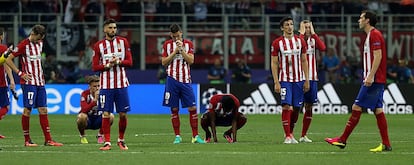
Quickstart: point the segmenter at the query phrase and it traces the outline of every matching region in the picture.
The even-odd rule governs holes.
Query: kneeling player
[[[103,143],[104,141],[103,136],[102,138],[103,133],[101,128],[102,122],[102,111],[97,111],[97,101],[99,93],[99,82],[100,80],[98,76],[94,75],[86,78],[86,82],[87,81],[89,85],[89,89],[86,90],[82,92],[81,97],[81,110],[78,115],[77,120],[77,124],[81,139],[81,143],[84,144],[88,143],[88,142],[85,136],[85,130],[88,129],[95,130],[100,129],[98,134],[96,137],[98,141],[98,143]],[[112,124],[114,117],[113,113],[110,116],[110,123]]]
[[[230,143],[237,142],[237,130],[244,126],[248,119],[243,114],[238,111],[240,104],[238,99],[234,95],[230,94],[218,94],[211,97],[208,109],[202,116],[201,121],[201,125],[203,129],[206,133],[206,141],[208,144],[211,140],[211,135],[213,135],[214,142],[217,142],[216,130],[216,126],[230,126],[232,127],[223,134],[224,138]],[[208,127],[211,127],[211,132],[210,132]]]

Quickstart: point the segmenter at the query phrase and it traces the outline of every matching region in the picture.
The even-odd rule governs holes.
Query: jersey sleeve
[[[129,43],[126,39],[124,39],[125,47],[125,59],[121,61],[121,66],[131,67],[133,64],[131,49]]]
[[[16,57],[21,55],[24,54],[25,49],[25,45],[24,41],[26,40],[21,41],[18,45],[17,44],[16,51],[12,52],[13,56],[14,56]]]
[[[311,36],[315,39],[315,44],[316,48],[320,51],[324,51],[326,50],[326,46],[324,42],[321,40],[317,34],[315,34]]]
[[[278,44],[277,44],[279,40],[277,39],[275,40],[274,40],[271,46],[271,56],[278,56],[279,51],[280,49]]]
[[[194,55],[194,47],[192,42],[190,41],[188,41],[189,46],[189,50],[188,50],[187,54],[191,54]]]
[[[238,98],[233,95],[230,95],[232,98],[235,104],[235,106],[233,110],[234,115],[235,114],[240,112],[238,110],[240,106],[240,103],[238,99],[236,99]]]
[[[163,57],[167,57],[168,55],[167,50],[168,52],[167,47],[167,41],[165,41],[163,45],[162,56]]]
[[[100,50],[98,46],[99,44],[99,42],[97,42],[94,46],[93,50],[92,63],[92,70],[96,72],[97,71],[104,71],[104,69],[105,69],[103,64],[100,64],[100,60],[101,58],[100,54]]]
[[[370,37],[370,43],[371,41],[370,45],[372,50],[379,50],[377,49],[381,50],[382,49],[381,40],[382,37],[379,35],[381,34],[376,31],[372,31],[372,33]]]
[[[210,102],[207,109],[208,109],[209,112],[214,112],[215,110],[221,108],[217,106],[221,106],[219,105],[220,99],[221,97],[218,95],[214,95],[210,100]]]
[[[93,107],[97,105],[96,101],[94,101],[92,100],[89,104],[87,101],[87,97],[88,99],[89,92],[83,91],[81,95],[81,109],[80,113],[87,113],[91,110],[92,110]]]

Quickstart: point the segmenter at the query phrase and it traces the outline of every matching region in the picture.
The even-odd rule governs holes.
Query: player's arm
[[[131,67],[133,65],[132,54],[130,48],[130,46],[127,40],[125,40],[125,56],[124,60],[121,59],[117,59],[119,60],[114,64],[124,67]]]
[[[364,85],[367,86],[371,86],[374,81],[374,76],[376,73],[380,64],[382,57],[382,53],[381,49],[377,49],[373,51],[373,55],[374,57],[373,63],[371,69],[366,78],[364,81]]]
[[[185,61],[190,65],[194,63],[194,61],[193,46],[191,42],[189,44],[189,48],[188,53],[182,45],[181,48],[181,53]]]
[[[101,58],[100,53],[99,46],[98,48],[98,43],[96,43],[93,50],[95,51],[93,51],[92,64],[92,70],[95,72],[100,71],[104,71],[108,70],[114,66],[114,64],[112,63],[108,63],[105,65],[100,63]]]
[[[9,81],[10,86],[9,84],[10,89],[14,91],[15,89],[15,82],[14,77],[10,68],[8,65],[4,65],[5,70],[7,74]]]
[[[302,45],[301,60],[302,68],[304,73],[305,79],[304,88],[304,92],[307,92],[309,89],[309,73],[308,62],[306,56],[307,56],[306,53],[307,48],[306,45],[305,41],[302,39],[301,38]]]
[[[272,73],[274,84],[274,89],[276,93],[280,93],[280,84],[278,76],[279,74],[278,68],[279,66],[279,60],[277,55],[278,51],[278,49],[277,48],[273,46],[275,44],[272,44],[271,51],[272,51],[271,62],[271,67]]]
[[[167,48],[167,42],[165,42],[163,46],[163,52],[161,61],[163,66],[168,66],[172,61],[175,57],[178,52],[178,48],[175,49],[172,53],[173,54],[168,55],[168,51],[169,51]]]
[[[211,112],[207,114],[209,114],[211,128],[212,134],[214,141],[214,142],[218,142],[216,132],[216,113],[213,109],[213,111],[209,111]]]
[[[95,99],[93,100],[89,103],[88,104],[86,97],[87,99],[87,94],[82,93],[81,98],[82,96],[81,101],[81,111],[79,112],[83,113],[87,113],[86,114],[91,110],[92,110],[93,107],[97,105],[97,101]]]
[[[326,50],[326,46],[324,42],[320,39],[318,35],[316,33],[311,36],[315,39],[315,47],[320,51],[324,51]]]
[[[374,33],[372,33],[370,39],[370,45],[369,45],[373,50],[373,58],[374,56],[372,67],[371,65],[371,69],[364,81],[363,81],[365,86],[371,86],[374,81],[374,77],[378,69],[382,59],[382,51],[381,46],[383,46],[381,40],[382,40],[382,36],[380,34]]]
[[[15,58],[14,54],[10,54],[6,60],[6,64],[10,67],[10,69],[18,75],[18,76],[26,81],[31,81],[32,79],[32,75],[30,74],[22,73],[24,72],[20,71],[14,63],[13,60]]]
[[[240,106],[240,103],[238,99],[233,95],[231,95],[232,98],[235,104],[235,105],[232,111],[233,115],[232,126],[233,142],[237,142],[237,124],[240,119],[241,116],[238,110]]]

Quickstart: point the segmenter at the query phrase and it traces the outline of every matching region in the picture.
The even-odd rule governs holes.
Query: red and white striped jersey
[[[0,67],[0,87],[8,87],[7,73],[5,71],[4,65],[6,65],[6,63],[3,63]],[[0,57],[7,49],[8,48],[4,45],[0,45]]]
[[[295,36],[290,39],[281,36],[274,40],[271,47],[271,55],[278,57],[279,64],[278,68],[279,74],[279,81],[290,82],[297,82],[305,80],[305,76],[302,68],[302,64],[301,59],[302,53],[306,53],[306,44],[304,40],[299,37],[295,35]]]
[[[166,67],[166,71],[167,75],[182,83],[191,83],[190,65],[186,62],[181,54],[177,54],[170,64]],[[173,53],[176,47],[176,43],[171,40],[172,39],[165,41],[163,47],[163,52],[162,57],[167,57]],[[191,54],[194,55],[194,50],[193,43],[189,40],[183,40],[183,45],[187,54]]]
[[[94,46],[94,50],[92,62],[92,67],[93,71],[100,71],[100,83],[101,89],[111,89],[124,88],[129,86],[129,82],[126,73],[125,67],[128,67],[132,66],[132,57],[129,44],[126,38],[116,36],[113,40],[109,40],[105,39],[98,41]],[[113,67],[108,70],[105,70],[105,65],[109,63],[114,58],[118,58],[121,60],[121,64]]]
[[[34,42],[30,42],[28,38],[23,40],[17,45],[17,49],[16,51],[12,53],[15,57],[19,56],[20,57],[21,71],[26,74],[31,74],[33,78],[32,79],[31,81],[26,81],[22,79],[20,79],[20,84],[32,85],[39,86],[44,86],[45,82],[42,66],[41,58],[43,43],[44,42],[40,40],[36,43]]]
[[[306,41],[307,45],[307,52],[306,50],[308,64],[309,80],[319,81],[318,80],[318,71],[317,66],[316,49],[318,49],[320,51],[324,51],[326,50],[326,46],[325,45],[318,36],[319,35],[314,34],[309,37],[310,38],[305,39],[305,36],[301,34],[300,37],[301,38],[302,38]]]
[[[386,83],[386,63],[387,57],[385,43],[382,33],[378,30],[376,29],[372,29],[367,35],[367,36],[364,43],[363,52],[363,75],[364,79],[367,77],[372,68],[372,66],[374,62],[374,50],[381,50],[382,57],[380,63],[376,72],[374,76],[374,82],[379,83]]]

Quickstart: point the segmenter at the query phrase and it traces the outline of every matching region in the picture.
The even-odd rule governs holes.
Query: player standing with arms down
[[[206,142],[211,142],[211,135],[213,135],[214,142],[217,142],[216,130],[216,126],[231,126],[231,128],[224,133],[223,136],[229,143],[237,142],[237,130],[244,126],[247,122],[247,118],[243,114],[238,111],[240,104],[239,100],[232,94],[218,94],[210,97],[210,102],[208,106],[208,110],[202,115],[201,122],[202,127],[206,133]],[[211,127],[211,132],[210,132],[208,127]]]
[[[100,77],[95,75],[90,76],[86,77],[86,81],[89,85],[87,90],[84,90],[81,94],[81,109],[77,117],[77,124],[80,135],[80,140],[82,144],[87,144],[88,141],[85,135],[85,130],[90,129],[94,130],[99,129],[99,134],[98,132],[97,139],[98,143],[104,143],[102,127],[102,111],[97,111],[97,102],[99,97],[100,81]],[[113,122],[114,116],[111,112],[110,117],[110,126]]]
[[[46,31],[44,25],[34,25],[30,33],[29,37],[21,41],[17,46],[17,50],[11,54],[9,56],[6,61],[7,65],[20,77],[20,82],[23,93],[23,100],[24,108],[22,116],[22,127],[24,135],[26,147],[32,147],[39,146],[31,140],[29,132],[30,115],[33,108],[38,108],[40,123],[45,139],[44,145],[49,146],[61,146],[64,144],[53,141],[51,137],[48,117],[47,104],[47,98],[45,86],[45,83],[42,66],[41,57],[43,45],[43,40]],[[18,69],[13,62],[14,57],[20,57],[21,70]]]
[[[100,150],[111,150],[110,133],[111,126],[110,117],[114,110],[114,102],[116,106],[116,112],[119,113],[119,134],[117,143],[121,150],[127,150],[128,148],[124,140],[124,135],[127,125],[127,114],[130,110],[129,96],[127,88],[129,85],[125,67],[132,67],[132,57],[129,44],[126,38],[116,36],[117,30],[117,25],[115,19],[108,19],[103,23],[103,28],[105,35],[105,39],[98,41],[94,46],[94,51],[92,63],[92,67],[93,71],[100,71],[100,85],[101,87],[98,102],[98,111],[103,111],[102,128],[104,136],[105,142],[103,147],[100,147]]]
[[[291,122],[295,119],[292,119],[292,112],[295,111],[299,112],[302,106],[304,93],[309,90],[308,65],[306,55],[306,44],[304,40],[298,36],[294,35],[293,19],[290,17],[285,17],[280,22],[280,27],[283,32],[283,35],[273,41],[271,48],[271,66],[273,78],[275,83],[274,88],[276,93],[280,93],[282,108],[282,123],[285,134],[284,144],[294,144],[299,142],[294,137],[291,131]]]
[[[2,120],[8,112],[10,103],[8,88],[9,86],[7,78],[8,76],[8,78],[10,82],[10,88],[11,90],[15,90],[15,85],[14,78],[12,74],[11,69],[7,66],[9,65],[4,64],[5,59],[11,51],[11,50],[4,45],[0,44],[0,48],[1,58],[2,63],[0,63],[0,114],[0,120]],[[0,27],[0,43],[3,41],[4,35],[4,29]],[[1,139],[6,137],[0,134],[0,139]],[[6,76],[7,73],[7,77]]]
[[[198,115],[196,109],[195,97],[191,85],[190,65],[194,63],[194,50],[193,43],[189,40],[182,39],[182,30],[178,24],[172,24],[170,27],[170,36],[172,39],[165,41],[163,46],[162,65],[166,67],[167,76],[163,102],[163,106],[170,107],[171,109],[171,117],[172,125],[176,136],[173,143],[178,144],[182,142],[180,134],[179,104],[180,100],[183,108],[188,107],[190,124],[192,131],[192,143],[205,143],[203,139],[198,134]]]
[[[385,43],[382,33],[375,28],[377,21],[377,17],[375,13],[366,10],[361,13],[359,20],[359,28],[363,30],[367,35],[363,47],[363,76],[364,78],[358,94],[352,107],[352,113],[346,125],[344,132],[340,137],[330,138],[326,138],[325,141],[342,149],[346,148],[346,142],[349,136],[358,123],[362,112],[362,108],[370,108],[371,110],[375,110],[375,114],[382,142],[379,146],[369,150],[373,152],[391,151],[392,150],[388,135],[388,128],[386,119],[383,110],[383,97],[384,87],[386,83],[386,79],[387,69],[386,65],[387,57]]]
[[[312,108],[313,104],[317,103],[318,81],[318,72],[317,67],[316,48],[320,51],[325,51],[326,47],[325,45],[318,36],[315,32],[312,22],[305,20],[300,23],[300,30],[299,28],[300,38],[304,39],[307,45],[307,56],[309,76],[309,91],[304,94],[304,102],[305,112],[303,117],[302,128],[302,133],[299,142],[303,142],[308,143],[313,141],[306,136],[306,135],[312,119]],[[293,129],[297,120],[299,115],[299,111],[293,111],[292,114],[293,121],[291,121],[291,133],[293,133]]]

